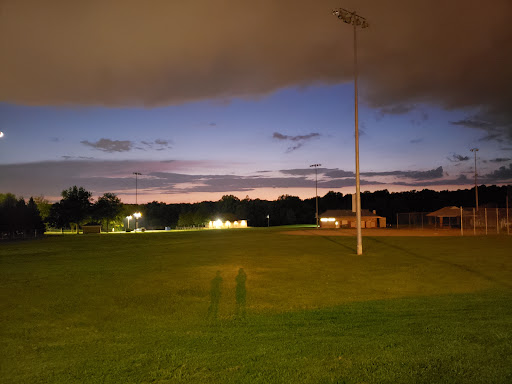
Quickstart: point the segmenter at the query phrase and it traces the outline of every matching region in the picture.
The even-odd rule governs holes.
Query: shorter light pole
[[[313,164],[309,166],[315,168],[315,187],[316,205],[316,228],[319,228],[319,224],[318,207],[318,199],[317,180],[317,170],[320,165],[321,167],[321,164]]]
[[[135,217],[136,225],[136,229],[138,229],[138,219],[142,216],[140,212],[137,212],[132,215]]]
[[[269,228],[269,215],[267,215],[267,225]]]
[[[133,217],[130,215],[126,217],[127,221],[127,228],[129,231],[130,227],[129,228],[130,221]]]
[[[142,174],[138,172],[133,172],[134,176],[135,174],[136,180],[136,205],[138,205],[137,196],[138,198],[138,176]]]
[[[478,198],[477,179],[477,171],[476,156],[476,152],[480,150],[477,148],[473,148],[469,151],[474,152],[474,169],[475,187],[475,197],[476,207],[476,211],[478,211]]]

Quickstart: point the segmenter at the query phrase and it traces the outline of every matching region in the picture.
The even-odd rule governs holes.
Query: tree
[[[106,223],[106,227],[107,233],[109,230],[109,223],[119,218],[123,209],[123,205],[120,199],[113,193],[106,193],[99,198],[92,208],[93,215],[92,215],[95,219],[100,221],[104,220]]]
[[[46,220],[50,213],[50,210],[52,205],[49,201],[49,200],[45,198],[41,195],[33,198],[42,219]]]
[[[44,233],[46,228],[35,200],[31,197],[28,204],[26,206],[26,214],[28,229],[32,231],[36,231],[36,233]]]
[[[66,190],[63,190],[61,194],[62,198],[59,203],[55,204],[52,208],[50,214],[52,216],[52,220],[56,223],[68,225],[76,224],[76,232],[78,233],[80,224],[89,216],[91,205],[91,193],[82,187],[73,186]]]
[[[30,233],[36,233],[43,234],[45,228],[36,205],[33,199],[31,197],[27,206],[24,199],[22,198],[17,199],[15,195],[8,193],[6,194],[0,194],[0,233],[5,234],[10,237],[25,236]]]
[[[225,195],[219,200],[218,205],[218,211],[221,213],[230,213],[234,214],[238,205],[239,205],[240,201],[236,196],[232,195]]]

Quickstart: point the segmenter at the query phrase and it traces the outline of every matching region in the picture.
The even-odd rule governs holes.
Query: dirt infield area
[[[383,228],[377,228],[373,229],[362,229],[362,236],[418,236],[425,237],[448,236],[461,236],[461,232],[460,229],[405,229]],[[308,229],[282,232],[285,234],[296,235],[336,236],[356,236],[356,229],[320,229],[313,228]],[[463,235],[473,235],[473,231],[465,230]]]

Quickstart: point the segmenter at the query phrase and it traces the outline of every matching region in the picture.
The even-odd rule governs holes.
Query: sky
[[[39,196],[58,202],[61,191],[75,185],[84,187],[98,197],[107,192],[116,193],[124,203],[216,201],[228,193],[243,198],[275,199],[284,194],[313,198],[317,179],[319,196],[329,192],[355,193],[354,64],[354,28],[331,13],[340,6],[365,17],[370,27],[357,30],[357,42],[361,191],[471,188],[474,184],[476,147],[478,184],[512,184],[512,30],[508,19],[512,12],[511,0],[478,1],[474,0],[342,0],[261,0],[253,3],[243,0],[121,1],[0,0],[0,132],[0,192],[26,197]]]

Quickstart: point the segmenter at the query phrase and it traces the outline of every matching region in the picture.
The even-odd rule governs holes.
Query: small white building
[[[219,219],[218,219],[214,221],[210,221],[208,224],[208,228],[213,229],[219,229],[238,228],[247,228],[247,220],[237,220],[230,222],[232,221],[223,221]]]
[[[349,210],[329,210],[319,215],[321,228],[356,228],[357,224],[356,213]],[[376,215],[376,213],[362,208],[361,213],[361,227],[364,228],[379,228],[377,227],[386,228],[386,218]]]

